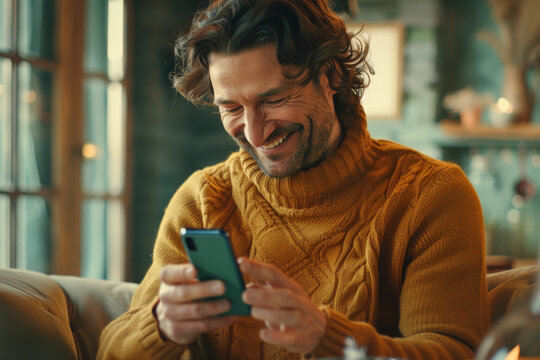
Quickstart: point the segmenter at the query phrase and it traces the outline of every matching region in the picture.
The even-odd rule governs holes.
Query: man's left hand
[[[248,286],[242,297],[244,302],[252,306],[251,313],[253,317],[265,322],[267,328],[260,331],[260,338],[265,342],[284,347],[290,351],[300,353],[311,353],[319,343],[325,332],[327,321],[325,313],[315,306],[297,283],[289,279],[278,269],[270,265],[241,257],[238,261],[242,272],[255,280],[262,281],[266,285],[260,286],[256,285]]]

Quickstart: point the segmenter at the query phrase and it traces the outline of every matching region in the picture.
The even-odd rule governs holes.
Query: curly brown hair
[[[338,118],[343,122],[347,119],[365,122],[365,118],[360,101],[364,89],[369,83],[369,77],[373,72],[366,59],[369,48],[367,41],[361,41],[352,33],[348,33],[344,21],[331,9],[326,0],[215,0],[207,9],[200,11],[195,15],[190,31],[178,38],[175,44],[176,71],[172,76],[173,86],[187,99],[197,105],[210,105],[213,100],[213,90],[209,75],[209,57],[210,53],[232,54],[272,42],[276,45],[277,59],[281,65],[298,65],[300,72],[284,74],[286,78],[304,85],[312,81],[318,81],[321,70],[326,72],[332,86],[337,92],[333,99]]]

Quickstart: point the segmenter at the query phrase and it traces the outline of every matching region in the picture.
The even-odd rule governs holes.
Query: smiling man
[[[333,95],[337,92],[332,89],[325,74],[321,74],[319,79],[304,86],[292,84],[283,75],[287,72],[299,71],[298,67],[284,66],[279,63],[276,56],[276,48],[274,44],[267,44],[233,54],[210,54],[209,73],[215,99],[214,102],[219,108],[224,127],[237,143],[255,159],[263,172],[270,177],[284,177],[309,168],[319,163],[336,150],[340,142],[341,130],[337,115],[334,108]]]
[[[411,359],[471,359],[489,323],[485,273],[482,213],[476,194],[459,167],[429,158],[413,150],[388,141],[371,139],[366,128],[366,119],[360,100],[371,70],[366,61],[368,44],[351,44],[354,34],[348,34],[342,20],[331,11],[325,0],[216,0],[204,11],[198,13],[189,32],[178,40],[176,48],[180,68],[173,81],[178,91],[193,103],[217,106],[224,129],[241,147],[224,162],[195,172],[177,191],[167,208],[156,240],[152,265],[135,294],[129,311],[109,325],[102,335],[99,359],[176,359],[180,357],[216,359],[291,359],[342,355],[346,337],[351,337],[372,356],[390,356]],[[250,316],[219,316],[230,308],[228,301],[211,299],[224,293],[224,284],[218,280],[200,282],[181,245],[180,228],[220,228],[228,232],[244,278],[252,282],[241,298],[252,307]]]

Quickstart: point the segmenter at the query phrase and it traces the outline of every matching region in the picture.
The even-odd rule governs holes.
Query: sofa
[[[0,360],[15,360],[38,359],[44,360],[81,359],[95,359],[101,330],[112,320],[127,310],[132,296],[138,284],[59,275],[47,275],[33,271],[13,269],[0,269]],[[494,324],[506,313],[527,300],[532,292],[536,274],[536,266],[529,266],[488,274],[488,283],[492,320]]]
[[[51,360],[74,359],[96,359],[99,336],[103,328],[111,321],[127,310],[137,284],[59,275],[47,275],[33,271],[13,269],[0,269],[0,360],[19,360],[36,359]]]

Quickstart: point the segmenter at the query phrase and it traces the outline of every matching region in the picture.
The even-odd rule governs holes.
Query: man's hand
[[[156,308],[156,314],[161,332],[167,339],[180,344],[189,344],[195,341],[199,334],[230,325],[236,320],[236,316],[224,316],[216,317],[213,316],[228,311],[231,304],[226,300],[215,300],[209,301],[203,299],[223,295],[225,287],[222,281],[216,280],[201,282],[197,281],[195,268],[190,264],[181,264],[179,265],[168,265],[163,268],[160,278],[162,282],[159,291],[159,302]]]
[[[243,295],[243,301],[252,306],[252,316],[265,322],[267,328],[260,331],[260,338],[266,342],[284,347],[290,351],[300,353],[310,353],[317,346],[325,332],[327,322],[326,314],[315,306],[297,283],[289,279],[278,269],[269,265],[244,258],[239,258],[239,263],[241,271],[255,280],[263,281],[268,286],[249,286]]]

